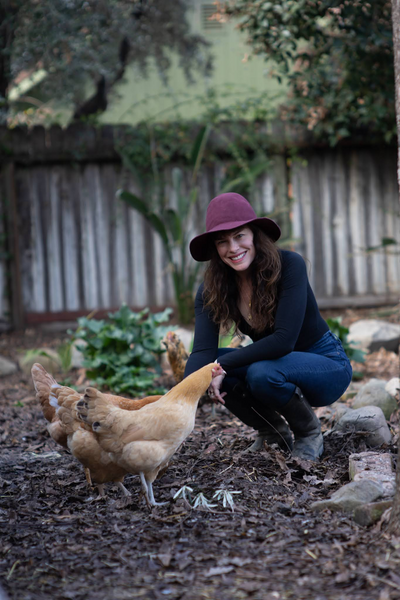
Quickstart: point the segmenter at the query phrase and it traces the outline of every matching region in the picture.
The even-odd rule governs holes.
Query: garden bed
[[[133,496],[125,501],[116,487],[108,485],[106,499],[97,500],[95,490],[89,490],[81,467],[69,453],[56,445],[48,436],[45,421],[37,404],[30,378],[17,373],[0,380],[0,439],[2,454],[0,465],[0,519],[2,534],[0,554],[0,575],[3,588],[11,600],[51,599],[120,600],[135,598],[162,599],[243,599],[384,600],[400,598],[400,542],[385,534],[385,522],[363,530],[345,513],[315,512],[309,508],[312,502],[329,496],[348,480],[348,456],[365,449],[362,436],[353,434],[332,434],[326,438],[324,456],[316,465],[293,459],[269,447],[256,455],[245,452],[255,434],[220,406],[214,419],[209,404],[204,404],[198,411],[195,430],[176,454],[166,474],[154,483],[155,500],[166,504],[149,511],[141,497],[138,476],[127,476],[125,484]],[[1,339],[0,353],[15,358],[17,348],[58,345],[59,337],[37,332],[33,335],[11,334]],[[173,500],[173,496],[184,485],[191,487],[189,502],[201,492],[215,507],[195,509],[184,499]],[[212,496],[220,489],[241,493],[232,494],[233,510]],[[323,428],[330,426],[322,417]],[[395,452],[394,445],[384,450]]]

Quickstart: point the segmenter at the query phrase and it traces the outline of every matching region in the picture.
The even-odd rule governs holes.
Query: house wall
[[[263,92],[267,94],[272,105],[276,105],[279,98],[283,98],[286,92],[286,84],[280,84],[269,74],[273,66],[272,62],[258,56],[248,59],[250,49],[246,42],[245,35],[237,30],[233,21],[222,23],[206,18],[216,9],[212,0],[193,0],[192,7],[187,16],[193,32],[201,34],[211,45],[211,51],[214,57],[214,70],[208,78],[194,72],[195,83],[189,85],[180,66],[178,57],[172,57],[172,66],[165,74],[168,79],[168,85],[164,84],[155,66],[150,67],[147,79],[143,76],[136,67],[128,67],[123,81],[116,89],[116,96],[112,97],[108,108],[100,118],[100,122],[116,124],[126,123],[133,124],[145,119],[153,118],[158,121],[198,118],[204,111],[204,94],[211,89],[216,92],[219,106],[223,107]]]

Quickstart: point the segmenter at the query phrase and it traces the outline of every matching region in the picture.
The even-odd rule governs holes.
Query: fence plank
[[[23,301],[21,309],[30,314],[65,314],[95,309],[115,309],[124,301],[137,308],[149,305],[163,307],[174,302],[172,281],[163,245],[146,221],[135,211],[115,198],[115,191],[122,185],[137,195],[149,198],[132,176],[122,169],[119,162],[87,162],[77,161],[15,167],[16,198],[19,226],[20,275]],[[391,246],[376,253],[366,254],[367,246],[379,246],[384,236],[400,240],[400,222],[396,176],[396,149],[375,150],[371,148],[341,148],[343,149],[306,150],[292,163],[290,175],[293,189],[293,206],[288,206],[286,157],[283,153],[273,158],[273,170],[259,177],[254,205],[260,211],[278,211],[285,237],[293,236],[296,240],[295,247],[307,260],[311,283],[322,306],[344,306],[348,303],[378,303],[395,301],[400,291],[400,269],[398,247]],[[199,180],[199,199],[187,227],[190,238],[204,230],[205,214],[208,202],[217,194],[224,176],[224,164],[205,166]],[[165,195],[172,207],[176,205],[172,181],[172,166],[165,170]],[[45,153],[46,136],[38,129],[33,137]],[[182,194],[190,190],[189,173],[184,171]],[[0,269],[0,292],[4,295],[5,278]],[[0,304],[1,316],[6,314],[7,304],[4,300]],[[289,230],[288,209],[291,208],[291,233]],[[65,147],[53,141],[61,154]]]

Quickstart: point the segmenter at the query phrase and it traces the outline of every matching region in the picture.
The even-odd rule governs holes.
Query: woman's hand
[[[218,403],[225,404],[224,397],[226,394],[226,392],[219,392],[222,385],[222,382],[225,376],[223,373],[222,375],[218,375],[212,379],[212,381],[208,389],[208,394],[212,402],[216,404]]]

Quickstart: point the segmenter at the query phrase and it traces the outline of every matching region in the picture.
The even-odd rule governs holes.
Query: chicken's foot
[[[143,472],[139,473],[142,486],[142,490],[145,497],[145,500],[148,507],[150,509],[156,506],[160,506],[168,503],[157,503],[155,500],[151,482],[147,482]]]
[[[97,489],[98,493],[98,496],[94,498],[93,496],[89,496],[86,500],[86,502],[97,501],[104,499],[106,499],[105,487],[104,484],[96,484]]]
[[[150,501],[152,502],[153,506],[160,506],[168,504],[168,502],[165,502],[159,503],[155,501],[153,490],[151,482],[148,482],[148,490]]]

